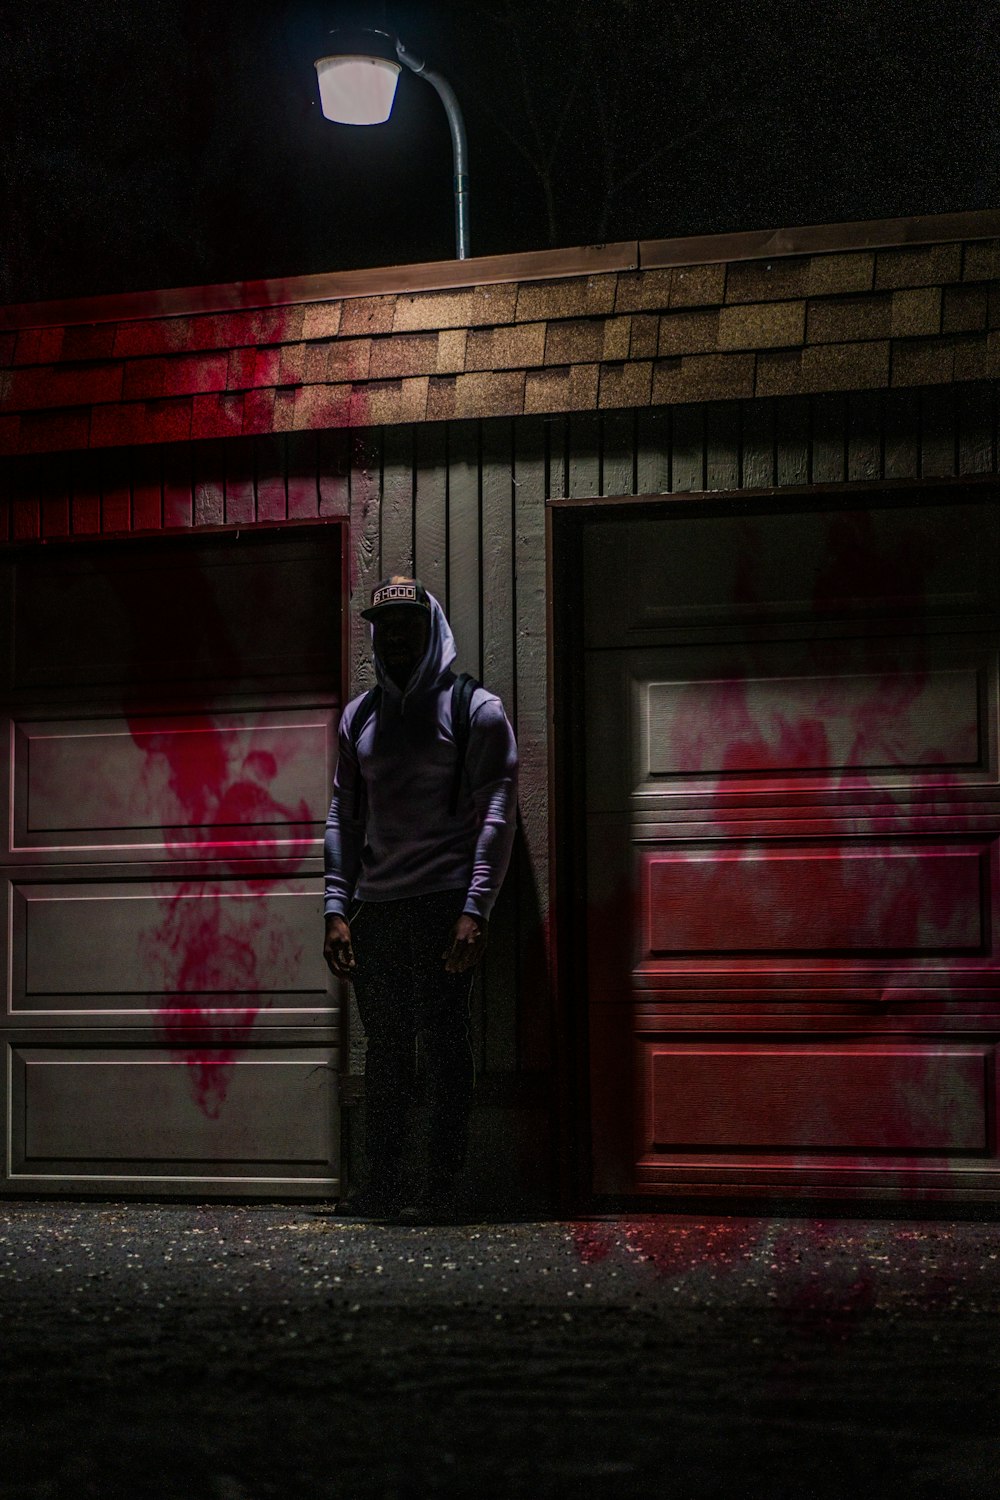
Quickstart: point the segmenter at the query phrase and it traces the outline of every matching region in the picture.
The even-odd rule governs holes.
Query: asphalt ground
[[[523,1496],[790,1497],[995,1497],[1000,1477],[1000,1226],[992,1223],[654,1215],[562,1222],[498,1222],[427,1228],[365,1224],[318,1207],[6,1202],[0,1204],[0,1495],[5,1500],[173,1500],[260,1500],[319,1497]]]

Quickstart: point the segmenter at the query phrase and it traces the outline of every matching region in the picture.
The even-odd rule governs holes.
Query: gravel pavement
[[[420,1500],[426,1497],[693,1497],[995,1497],[1000,1478],[1000,1226],[992,1223],[665,1215],[416,1228],[360,1223],[321,1207],[6,1202],[0,1204],[0,1355],[2,1359],[0,1489],[1,1500],[268,1500],[272,1497]]]

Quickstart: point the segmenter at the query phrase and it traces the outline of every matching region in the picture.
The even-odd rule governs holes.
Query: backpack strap
[[[480,683],[468,673],[464,673],[455,679],[452,689],[451,705],[452,715],[452,730],[457,749],[455,770],[450,794],[449,809],[450,816],[456,816],[470,730],[471,700]]]
[[[381,699],[381,687],[375,686],[368,690],[360,702],[351,722],[350,739],[358,765],[354,791],[353,819],[356,823],[360,817],[363,786],[358,749],[361,734],[371,717],[378,712]]]

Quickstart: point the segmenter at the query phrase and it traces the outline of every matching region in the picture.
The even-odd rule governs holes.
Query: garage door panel
[[[1000,922],[995,914],[1000,868],[1000,834],[988,831],[961,839],[832,840],[755,842],[650,840],[630,841],[627,815],[593,814],[588,821],[588,914],[586,942],[590,992],[595,1003],[629,1005],[633,996],[669,993],[678,1005],[715,1004],[728,995],[754,1007],[801,997],[838,1005],[930,1003],[947,1010],[962,997],[987,1002],[1000,994],[1000,954],[995,951]],[[667,824],[651,831],[669,835]]]
[[[677,514],[668,522],[654,515],[591,528],[585,536],[584,567],[587,596],[586,646],[635,645],[637,635],[740,622],[892,618],[895,626],[937,615],[988,612],[998,608],[998,581],[991,560],[996,557],[1000,518],[987,498],[950,504],[838,505],[797,512],[719,513]]]
[[[280,692],[307,678],[337,679],[339,672],[339,622],[331,596],[338,582],[325,547],[300,539],[278,539],[246,533],[224,539],[140,540],[86,549],[60,546],[20,558],[14,615],[14,690],[21,693],[39,688],[61,691],[78,687],[137,689],[219,683],[230,693],[260,681]]]
[[[682,806],[700,797],[819,803],[869,802],[882,791],[894,802],[905,802],[910,793],[925,801],[964,798],[1000,787],[997,750],[998,662],[995,646],[976,634],[910,642],[891,638],[825,642],[772,642],[664,650],[592,653],[587,662],[587,700],[595,731],[588,739],[587,781],[590,810],[610,810],[635,797],[641,809]],[[632,754],[620,753],[627,738]]]
[[[870,1154],[955,1153],[963,1155],[986,1152],[990,1142],[990,1048],[940,1044],[826,1045],[674,1044],[644,1038],[639,1065],[643,1096],[645,1152],[733,1149],[803,1155],[814,1151]]]
[[[640,714],[646,725],[643,781],[675,776],[748,777],[893,770],[901,775],[931,766],[941,769],[985,770],[977,672],[972,669],[900,672],[817,674],[797,676],[759,674],[694,682],[650,682],[641,685]]]
[[[334,1179],[337,1053],[334,1049],[296,1045],[240,1051],[207,1045],[194,1055],[139,1044],[132,1046],[103,1048],[11,1045],[8,1062],[14,1130],[11,1163],[13,1177],[81,1177],[109,1175],[124,1179],[221,1177],[235,1186],[241,1178],[284,1176]],[[205,1088],[205,1077],[213,1075],[214,1092]]]
[[[174,854],[182,847],[218,841],[268,845],[319,836],[325,820],[336,733],[335,710],[329,704],[315,709],[265,707],[229,712],[25,722],[13,726],[13,855],[70,848],[107,851],[131,846]]]
[[[746,792],[741,795],[720,795],[709,801],[701,794],[664,802],[651,799],[638,807],[632,821],[637,841],[665,841],[674,836],[691,842],[718,839],[820,839],[833,837],[881,839],[917,835],[945,835],[957,828],[970,835],[992,835],[1000,826],[1000,805],[972,792],[965,794],[953,788],[925,795],[911,788],[899,793],[886,787],[874,788],[866,795],[781,797],[773,798]]]
[[[644,1159],[636,1165],[633,1190],[637,1196],[759,1200],[765,1213],[767,1200],[839,1201],[849,1215],[873,1201],[894,1205],[948,1204],[956,1201],[991,1203],[996,1199],[997,1165],[981,1157],[884,1156],[849,1160],[814,1155],[800,1164],[790,1160],[746,1155],[712,1157],[706,1154],[691,1158]]]
[[[945,999],[932,988],[899,993],[872,991],[867,999],[861,990],[852,997],[819,988],[796,987],[795,993],[777,993],[749,1004],[736,986],[729,990],[694,990],[685,995],[679,991],[639,993],[633,1013],[634,1038],[659,1036],[667,1032],[690,1041],[709,1033],[736,1034],[745,1039],[773,1038],[792,1030],[801,1037],[837,1037],[849,1041],[898,1041],[901,1036],[931,1033],[958,1043],[1000,1031],[998,1008],[981,994],[958,999]]]
[[[213,1012],[258,1010],[329,1009],[329,977],[321,955],[322,895],[318,878],[262,875],[235,880],[20,883],[12,887],[10,1014],[14,1015],[148,1014],[209,1006]]]
[[[806,845],[747,845],[739,843],[641,852],[645,959],[677,954],[774,953],[802,954],[847,953],[940,954],[983,951],[991,943],[989,848],[982,845],[900,840],[859,846],[836,841]]]
[[[696,963],[684,959],[642,967],[633,972],[632,987],[637,1029],[643,1029],[647,1007],[654,1006],[657,1014],[673,1016],[675,1024],[696,1028],[699,1014],[711,1013],[714,1023],[724,1024],[729,1016],[737,1016],[741,1029],[774,1028],[781,1016],[795,1015],[801,1023],[804,1006],[808,1011],[808,1025],[860,1029],[867,1035],[901,1024],[933,1021],[936,1028],[960,1031],[1000,1025],[1000,1006],[996,963],[977,960],[873,960],[867,963],[840,959],[788,960],[740,956],[739,960]],[[628,1005],[628,998],[619,990],[617,1003]]]

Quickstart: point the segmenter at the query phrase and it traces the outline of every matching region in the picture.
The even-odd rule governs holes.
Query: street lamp
[[[330,51],[315,61],[323,116],[333,122],[356,125],[380,124],[389,119],[401,64],[432,85],[438,94],[447,114],[453,147],[456,257],[463,260],[469,257],[467,147],[463,117],[453,89],[441,75],[427,68],[424,60],[408,50],[398,38],[376,29],[333,30]]]

